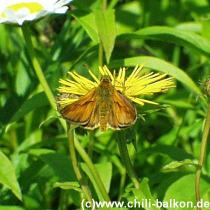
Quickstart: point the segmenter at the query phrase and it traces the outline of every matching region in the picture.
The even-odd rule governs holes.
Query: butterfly
[[[94,129],[99,127],[103,131],[107,130],[107,128],[111,128],[115,130],[119,130],[130,126],[134,124],[137,118],[137,114],[135,106],[131,102],[131,101],[113,86],[110,78],[106,75],[101,78],[99,86],[90,90],[86,95],[82,96],[74,102],[66,106],[60,110],[62,117],[71,122],[82,126],[87,129]]]

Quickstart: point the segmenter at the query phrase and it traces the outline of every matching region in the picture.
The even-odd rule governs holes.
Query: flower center
[[[31,13],[35,13],[41,11],[43,8],[44,7],[40,4],[36,2],[22,2],[24,3],[19,3],[8,6],[7,9],[15,11],[18,11],[22,9],[27,8],[30,12]]]
[[[43,10],[43,6],[40,4],[36,2],[21,2],[23,3],[18,3],[7,6],[3,12],[0,12],[0,17],[5,18],[7,17],[7,11],[19,12],[20,10],[27,9],[32,15],[32,13],[36,13],[42,10]]]

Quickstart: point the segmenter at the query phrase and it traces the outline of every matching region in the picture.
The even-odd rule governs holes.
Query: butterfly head
[[[100,86],[105,88],[108,87],[112,86],[112,82],[110,77],[107,75],[103,75],[101,78],[100,82]]]

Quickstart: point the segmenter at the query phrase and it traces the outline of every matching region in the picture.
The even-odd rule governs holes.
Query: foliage
[[[163,72],[173,77],[177,83],[177,87],[164,94],[151,96],[154,101],[159,102],[159,106],[152,105],[141,107],[137,107],[139,115],[135,126],[125,131],[125,137],[127,141],[128,150],[138,177],[141,181],[139,190],[135,189],[131,181],[126,175],[126,171],[117,147],[116,132],[111,130],[103,133],[97,130],[91,133],[81,128],[76,128],[76,137],[87,152],[112,200],[131,201],[135,198],[167,201],[171,198],[195,202],[194,179],[196,165],[199,154],[203,123],[208,105],[201,91],[200,84],[210,75],[210,21],[210,3],[206,0],[183,0],[177,1],[163,0],[159,1],[145,0],[120,1],[110,0],[104,5],[106,1],[98,0],[74,0],[67,14],[47,17],[30,24],[35,52],[50,86],[56,97],[59,78],[65,78],[69,70],[75,70],[84,76],[88,76],[87,66],[97,74],[99,65],[103,62],[109,67],[116,70],[123,66],[127,66],[129,71],[137,64],[145,64],[145,72],[150,70]],[[0,190],[0,209],[26,210],[55,209],[63,210],[70,209],[80,209],[80,203],[82,198],[81,188],[75,176],[69,156],[68,145],[66,133],[60,123],[55,109],[51,107],[33,70],[26,48],[26,44],[20,27],[9,25],[0,25],[0,138],[0,182],[2,186]],[[77,153],[79,165],[88,182],[95,201],[103,198],[95,180],[80,153]],[[204,200],[210,201],[210,156],[208,143],[205,163],[201,183],[201,195]],[[104,51],[104,60],[101,55],[102,46]]]

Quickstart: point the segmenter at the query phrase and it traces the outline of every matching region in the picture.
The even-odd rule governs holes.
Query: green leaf
[[[183,99],[159,99],[161,98],[157,99],[157,101],[158,103],[170,105],[175,106],[179,108],[188,109],[192,109],[194,108],[192,104],[191,103],[187,101],[183,101]]]
[[[145,39],[158,40],[166,42],[175,43],[176,45],[180,45],[186,47],[190,47],[208,56],[210,56],[210,42],[196,33],[188,31],[184,31],[174,28],[162,26],[153,26],[151,27],[147,27],[138,31],[134,33],[129,33],[120,35],[118,38],[121,39]]]
[[[71,163],[68,157],[62,154],[54,153],[53,154],[50,150],[48,154],[43,154],[41,155],[37,154],[39,158],[45,162],[46,164],[50,166],[55,174],[59,179],[59,181],[65,182],[66,181],[75,181],[75,177]]]
[[[18,206],[11,206],[13,205],[9,206],[6,206],[2,205],[1,207],[0,205],[0,210],[27,210],[25,208]]]
[[[99,43],[99,39],[96,28],[95,18],[93,13],[87,14],[89,15],[84,15],[84,12],[82,11],[77,11],[79,10],[72,12],[71,14],[81,25],[87,33],[94,43],[94,44]]]
[[[104,11],[103,10],[99,10],[95,11],[95,19],[99,37],[102,43],[105,53],[107,63],[109,63],[112,51],[113,51],[115,42],[116,34],[115,14],[115,10],[111,9]]]
[[[186,160],[178,161],[173,161],[163,167],[162,170],[162,171],[166,172],[164,171],[173,171],[183,166],[193,166],[195,167],[194,170],[196,167],[197,165],[196,164],[193,160],[189,159],[184,159]]]
[[[199,33],[202,31],[202,24],[200,22],[196,22],[192,21],[193,22],[181,22],[180,24],[176,25],[176,29],[184,31],[182,30],[186,31],[184,32],[189,31]]]
[[[167,190],[165,194],[164,200],[162,200],[166,202],[167,205],[171,199],[175,199],[177,201],[192,201],[195,205],[195,193],[194,186],[195,178],[194,174],[189,174],[180,178],[170,185]],[[201,197],[202,197],[208,192],[209,188],[209,181],[208,183],[205,179],[201,179]],[[168,210],[177,210],[177,208],[169,207]],[[196,208],[187,208],[190,210],[194,210]]]
[[[20,189],[19,184],[16,177],[15,170],[11,162],[7,157],[5,154],[0,151],[0,183],[9,188],[13,193],[19,200],[22,200],[22,194]]]
[[[137,65],[142,64],[145,66],[143,67],[154,69],[158,71],[166,73],[171,76],[177,79],[192,91],[201,96],[202,95],[201,91],[191,78],[181,69],[175,66],[170,63],[155,57],[149,56],[137,56],[139,57],[134,57],[121,59],[112,61],[110,65],[114,67],[121,66],[133,66]]]
[[[47,99],[44,93],[38,93],[27,100],[25,101],[12,118],[10,122],[11,123],[16,121],[23,117],[28,113],[31,111],[32,111],[37,108],[47,105],[48,103]]]
[[[31,83],[30,77],[29,77],[27,72],[23,64],[19,61],[18,60],[17,67],[16,80],[15,82],[16,88],[15,88],[18,95],[24,95],[26,93],[27,89]]]
[[[143,201],[147,201],[146,200],[151,202],[151,204],[153,204],[155,203],[155,198],[152,196],[148,182],[148,179],[146,178],[144,178],[140,184],[140,190],[134,189],[133,188],[133,192],[138,201],[142,201],[142,207],[146,210],[156,210],[160,208],[155,207],[152,205],[151,206],[145,202]]]
[[[192,159],[193,157],[192,155],[179,148],[169,145],[157,144],[159,145],[153,146],[143,151],[147,157],[150,155],[157,154],[161,154],[166,155],[171,158],[178,161],[182,161],[184,159]]]
[[[56,182],[54,185],[54,187],[58,187],[65,190],[69,190],[70,189],[81,192],[80,186],[78,182]]]
[[[33,149],[29,149],[28,154],[32,155],[37,156],[48,154],[56,154],[55,150],[42,148],[35,148]]]
[[[112,174],[112,164],[110,162],[106,162],[106,163],[95,164],[95,167],[98,172],[101,179],[104,185],[107,192],[109,192],[111,182]],[[91,181],[97,193],[97,194],[102,201],[103,199],[103,198],[93,177],[89,169],[85,163],[81,163],[81,167],[86,174],[87,174]]]

